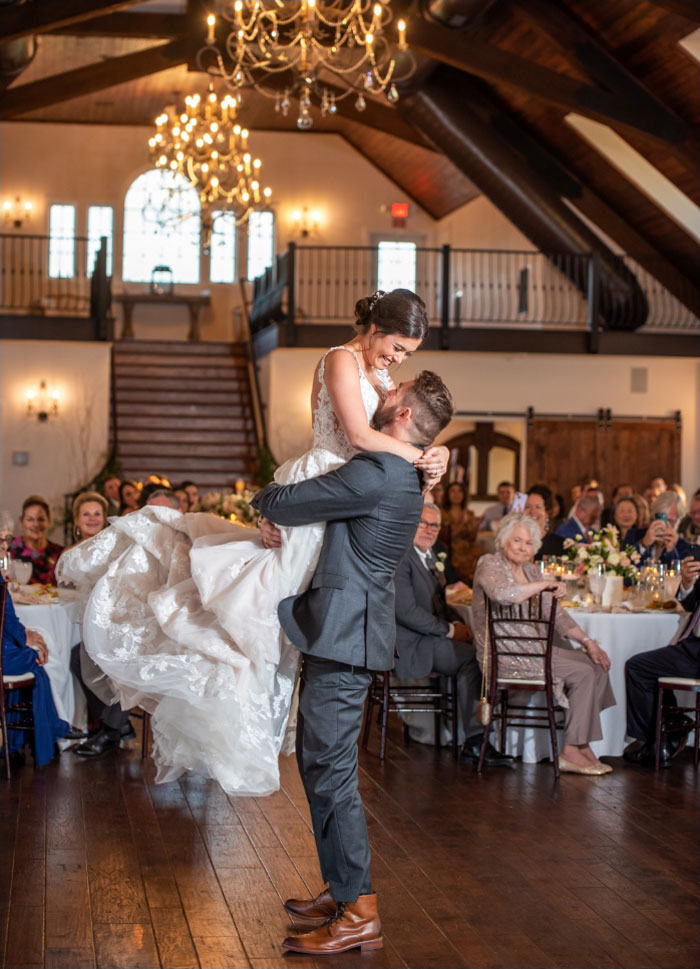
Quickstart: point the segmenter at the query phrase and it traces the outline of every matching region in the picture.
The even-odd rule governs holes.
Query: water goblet
[[[604,564],[600,563],[596,563],[588,569],[588,582],[590,591],[594,598],[595,604],[600,605],[605,588],[606,580]]]

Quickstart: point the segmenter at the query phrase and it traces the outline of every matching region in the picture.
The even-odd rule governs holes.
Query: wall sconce
[[[319,211],[314,211],[310,212],[306,205],[303,209],[294,211],[292,217],[296,235],[306,239],[310,235],[315,234],[319,227],[321,220],[321,215]]]
[[[5,200],[2,206],[3,224],[12,224],[15,229],[21,228],[23,224],[30,221],[33,206],[31,201],[22,202],[21,197],[17,195],[13,201]]]
[[[38,389],[29,389],[26,394],[27,404],[27,412],[28,416],[34,416],[41,422],[46,422],[50,417],[59,417],[59,411],[58,404],[60,397],[60,392],[56,389],[49,391],[47,387],[46,381],[42,380],[39,385]]]

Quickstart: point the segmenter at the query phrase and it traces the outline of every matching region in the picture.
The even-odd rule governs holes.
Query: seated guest
[[[513,483],[506,481],[502,481],[497,488],[497,493],[498,503],[490,506],[485,509],[480,520],[479,527],[480,530],[494,530],[494,523],[505,516],[509,512],[515,493],[515,489]]]
[[[549,517],[549,531],[555,531],[558,526],[563,523],[564,519],[565,509],[564,499],[562,495],[554,493],[552,495],[552,508]]]
[[[476,659],[471,630],[460,621],[450,621],[444,595],[446,584],[444,561],[436,558],[433,551],[440,526],[440,509],[432,502],[426,501],[414,541],[414,546],[399,563],[394,582],[396,593],[396,660],[394,673],[400,680],[422,678],[433,672],[448,676],[456,676],[460,724],[466,737],[460,759],[472,762],[478,760],[483,730],[474,718],[481,687],[481,672]],[[489,744],[485,762],[492,765],[513,764],[513,758],[502,755]]]
[[[86,491],[78,495],[74,501],[72,510],[73,530],[73,535],[76,542],[92,537],[107,526],[108,501],[97,492]]]
[[[447,488],[443,501],[442,520],[440,540],[452,563],[462,579],[468,583],[472,580],[476,562],[483,551],[476,543],[477,531],[477,519],[467,507],[468,497],[466,486],[460,482],[452,482]]]
[[[140,497],[141,493],[138,484],[134,481],[126,480],[121,483],[119,491],[120,497],[120,504],[119,515],[122,516],[138,509],[140,505]]]
[[[58,717],[51,691],[49,679],[43,667],[48,660],[48,651],[42,636],[37,632],[25,628],[16,615],[11,597],[8,590],[2,645],[3,671],[5,675],[19,675],[31,672],[36,677],[32,694],[32,706],[34,729],[34,760],[37,767],[50,762],[54,756],[56,741],[68,733],[69,725]],[[24,731],[12,730],[11,723],[12,714],[8,714],[9,738],[9,756],[16,762],[22,763],[22,748],[28,735]],[[10,535],[4,527],[0,532],[0,558],[5,553]],[[7,697],[9,704],[18,702],[19,691],[11,691]],[[0,573],[0,590],[5,585],[4,579]]]
[[[545,556],[562,556],[564,539],[550,530],[550,516],[553,500],[552,492],[545,484],[536,484],[529,489],[524,510],[526,514],[535,520],[540,531],[541,545],[535,556],[535,561],[539,561]]]
[[[656,496],[658,496],[666,491],[668,487],[667,484],[662,476],[657,476],[652,478],[649,485],[650,489],[654,491]]]
[[[187,481],[183,481],[180,487],[187,493],[189,504],[188,511],[193,512],[198,510],[199,502],[199,488],[195,482],[188,480]]]
[[[691,502],[689,512],[681,521],[679,525],[679,534],[683,539],[691,544],[696,544],[700,543],[700,490],[695,492]]]
[[[589,533],[594,527],[599,518],[600,506],[597,494],[588,494],[582,496],[575,505],[572,516],[565,522],[557,528],[555,534],[563,539],[569,539],[586,544],[590,541]]]
[[[677,596],[685,610],[690,613],[685,624],[670,645],[655,650],[639,653],[630,658],[625,665],[627,708],[627,735],[636,739],[622,752],[626,761],[651,766],[655,761],[655,739],[657,708],[658,680],[659,676],[674,676],[692,678],[700,678],[700,563],[690,555],[684,559],[681,566],[681,582]],[[686,736],[665,743],[661,751],[660,761],[665,767],[685,745]],[[675,697],[665,690],[665,704],[676,706]],[[678,713],[678,720],[682,724],[686,719]]]
[[[63,549],[59,544],[49,541],[47,537],[52,521],[50,507],[46,499],[39,495],[30,495],[23,503],[20,521],[22,534],[14,538],[9,549],[10,558],[32,563],[32,574],[29,583],[55,585],[55,566]]]
[[[185,489],[181,486],[177,486],[172,490],[177,497],[179,502],[179,509],[183,514],[189,512],[189,497]]]
[[[628,483],[620,483],[614,488],[610,504],[603,511],[601,522],[604,526],[610,524],[613,520],[613,510],[616,502],[622,498],[631,498],[634,493],[634,487]]]
[[[121,480],[117,475],[109,474],[104,480],[102,486],[102,492],[108,503],[107,513],[107,517],[117,517],[119,514],[119,510],[121,502],[120,493]]]
[[[641,495],[637,493],[632,495],[632,499],[637,507],[638,511],[638,523],[639,527],[647,528],[650,521],[650,514],[649,505],[646,499]]]
[[[646,530],[640,526],[639,519],[640,518],[638,505],[631,496],[627,497],[618,497],[612,508],[611,524],[618,528],[620,547],[628,544],[637,545]]]
[[[159,506],[168,507],[175,510],[180,511],[180,501],[177,495],[171,490],[163,488],[158,488],[149,494],[147,500],[146,504],[150,506]]]
[[[613,769],[598,760],[589,746],[590,742],[602,739],[600,712],[616,703],[608,678],[610,659],[594,640],[589,637],[564,610],[556,610],[555,627],[558,636],[580,643],[584,649],[571,649],[565,644],[552,646],[552,667],[555,700],[566,710],[563,745],[559,759],[559,770],[584,774],[604,774]],[[565,594],[565,585],[550,577],[542,578],[537,567],[532,560],[540,545],[540,531],[536,522],[526,514],[511,513],[503,522],[496,537],[496,553],[483,556],[477,565],[472,602],[478,661],[483,665],[486,642],[486,596],[502,605],[517,604],[548,590],[558,599]],[[534,678],[542,676],[542,661],[514,655],[511,660],[499,659],[499,672],[506,677]],[[528,640],[519,640],[518,651],[528,652]],[[539,644],[532,642],[532,653],[539,652]]]
[[[685,511],[681,498],[674,492],[666,490],[655,499],[650,510],[652,519],[646,531],[641,537],[638,547],[641,553],[641,565],[659,562],[667,566],[688,556],[691,550],[689,543],[679,536],[678,527]]]

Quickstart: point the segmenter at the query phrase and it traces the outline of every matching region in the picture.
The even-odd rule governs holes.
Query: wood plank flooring
[[[1,780],[2,850],[0,857],[0,919],[2,966],[14,969],[80,967],[167,967],[171,969],[351,967],[442,967],[613,967],[679,969],[698,966],[698,775],[687,752],[659,775],[614,761],[615,772],[600,779],[566,775],[556,785],[549,765],[527,765],[475,774],[471,768],[454,764],[448,754],[415,744],[404,747],[396,730],[383,766],[374,752],[361,755],[361,784],[373,849],[373,877],[385,932],[385,949],[314,960],[281,953],[280,942],[291,930],[280,900],[319,891],[320,879],[306,802],[293,759],[282,758],[282,790],[265,799],[228,798],[214,783],[194,775],[166,785],[155,785],[152,761],[141,762],[138,742],[94,762],[82,762],[68,751],[46,769],[18,769],[10,784]]]

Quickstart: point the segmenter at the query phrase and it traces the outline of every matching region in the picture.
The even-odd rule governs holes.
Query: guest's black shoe
[[[623,752],[623,758],[626,762],[640,766],[649,766],[653,767],[655,764],[656,750],[655,744],[648,742],[635,741],[628,745]],[[669,767],[673,754],[665,739],[662,743],[660,754],[660,767]]]
[[[65,736],[65,739],[72,740],[82,740],[87,739],[89,735],[88,731],[76,727],[72,727]]]
[[[120,735],[120,740],[128,740],[132,739],[136,737],[136,732],[134,726],[129,719],[121,728]]]
[[[119,734],[108,733],[106,729],[102,729],[94,735],[75,747],[73,751],[76,755],[86,758],[97,758],[112,750],[118,749],[120,741]]]
[[[513,766],[515,762],[515,758],[497,751],[490,742],[487,745],[484,760],[484,764],[488,766]],[[472,763],[478,763],[479,759],[481,742],[471,742],[467,741],[463,746],[459,758],[461,762]]]

